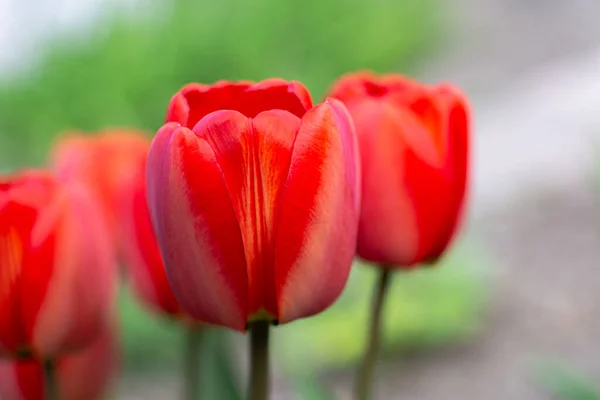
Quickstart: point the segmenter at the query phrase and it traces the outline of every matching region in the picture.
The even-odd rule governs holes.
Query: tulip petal
[[[212,86],[194,83],[184,86],[172,99],[167,112],[166,122],[176,122],[185,127],[192,128],[205,116],[215,111],[222,109],[236,109],[232,107],[236,102],[236,98],[242,95],[247,88],[251,86],[249,83],[239,83],[222,81]]]
[[[310,110],[304,117],[293,148],[292,161],[282,198],[280,218],[276,227],[277,231],[275,250],[275,276],[280,322],[284,323],[320,312],[334,301],[343,289],[348,276],[354,255],[357,225],[358,180],[360,176],[357,165],[352,161],[352,155],[356,155],[354,134],[342,103],[329,101]]]
[[[37,246],[34,230],[32,240],[32,258],[29,262],[37,264],[49,259],[54,265],[54,270],[38,314],[35,319],[29,320],[27,326],[32,332],[35,349],[41,356],[50,357],[67,350],[77,350],[90,344],[104,327],[111,311],[116,269],[113,263],[114,257],[111,246],[108,227],[102,215],[100,206],[88,191],[75,183],[71,183],[65,190],[66,200],[56,207],[56,219],[61,218],[55,224],[53,235]],[[27,276],[28,286],[39,279],[34,268],[30,268],[31,274]],[[28,296],[23,299],[24,305],[33,308],[37,303],[35,297]],[[38,219],[38,224],[43,225],[45,218],[52,219],[52,215],[45,216],[41,215]],[[52,243],[52,247],[46,247],[47,243]]]
[[[0,241],[5,250],[1,256],[3,280],[3,303],[0,307],[0,319],[11,321],[0,325],[0,341],[5,350],[13,353],[38,351],[30,347],[32,343],[34,326],[47,293],[50,280],[54,272],[53,254],[55,238],[54,232],[63,202],[63,192],[58,189],[57,183],[49,174],[35,171],[25,171],[0,187],[4,192],[4,196],[7,201],[4,208],[0,213]]]
[[[146,175],[148,200],[154,227],[172,288],[182,307],[194,317],[205,322],[228,326],[241,331],[245,329],[248,294],[248,283],[242,236],[227,188],[213,150],[205,139],[174,123],[169,123],[159,130],[152,145],[148,158]]]
[[[349,107],[357,107],[352,111],[359,134],[361,156],[364,164],[369,166],[363,172],[363,192],[370,195],[364,196],[359,228],[358,253],[362,258],[374,260],[385,259],[394,264],[409,266],[422,261],[437,235],[439,221],[448,213],[447,200],[449,195],[450,179],[441,172],[445,163],[426,125],[415,114],[386,101],[367,100]],[[403,166],[402,170],[397,169],[399,165]]]
[[[13,362],[9,362],[5,361],[1,367],[0,371],[1,379],[6,381],[7,386],[2,386],[1,390],[8,400],[35,400],[44,399],[43,371],[38,361],[31,359],[26,359]]]
[[[8,202],[0,211],[0,352],[16,353],[26,339],[25,333],[23,328],[21,312],[21,278],[24,267],[25,257],[29,247],[30,233],[36,217],[35,211],[28,207],[16,203]]]
[[[168,109],[166,122],[176,122],[191,129],[206,115],[219,110],[235,110],[252,119],[261,112],[276,109],[285,110],[301,118],[308,109],[312,107],[309,91],[300,83],[295,81],[289,83],[281,79],[269,79],[253,85],[247,82],[233,82],[221,81],[214,85],[190,84],[183,87],[172,99]]]
[[[395,73],[378,76],[371,71],[359,71],[346,74],[339,78],[330,90],[329,95],[342,101],[347,105],[354,101],[359,101],[367,97],[377,98],[385,96],[397,98],[405,98],[410,97],[416,92],[423,92],[422,85],[405,76]]]
[[[300,118],[312,107],[312,100],[309,92],[303,84],[297,81],[288,82],[282,79],[273,78],[265,80],[252,86],[246,90],[247,99],[242,97],[238,99],[243,108],[239,110],[247,116],[254,117],[263,111],[274,110],[285,110],[295,115]]]
[[[83,350],[61,359],[59,365],[58,375],[61,398],[67,400],[99,400],[107,398],[106,394],[109,392],[110,383],[119,365],[118,342],[114,327],[109,325],[108,329],[104,329],[94,342]]]
[[[342,102],[334,98],[329,98],[325,101],[331,105],[334,111],[339,132],[342,137],[343,151],[346,169],[346,182],[350,186],[351,194],[354,200],[355,213],[359,215],[362,195],[361,189],[362,173],[362,168],[361,164],[357,137],[352,117]]]
[[[438,88],[442,109],[447,118],[447,125],[443,130],[447,139],[447,159],[445,169],[445,175],[450,177],[451,181],[450,196],[446,218],[440,225],[444,228],[440,230],[438,239],[433,245],[429,253],[431,262],[436,260],[444,251],[453,237],[464,209],[464,205],[468,182],[469,129],[469,108],[465,96],[455,88],[448,85],[444,85]]]
[[[360,99],[369,94],[367,85],[376,80],[376,76],[373,72],[364,70],[366,71],[360,71],[348,73],[340,77],[329,91],[329,95],[338,99],[347,104],[355,99]]]
[[[239,223],[244,244],[248,272],[249,294],[249,316],[263,309],[273,316],[277,316],[273,276],[274,219],[278,212],[282,189],[288,174],[291,157],[292,146],[300,125],[300,119],[286,111],[277,110],[259,113],[253,120],[236,111],[218,111],[207,116],[194,128],[194,132],[210,144],[223,175]]]
[[[23,396],[19,383],[19,378],[15,365],[6,359],[1,361],[0,362],[0,399],[21,400],[28,400],[28,397]],[[43,394],[39,388],[35,388],[36,391],[32,394],[38,395],[32,398],[43,399]]]

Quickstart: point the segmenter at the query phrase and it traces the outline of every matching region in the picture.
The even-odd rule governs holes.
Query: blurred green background
[[[162,123],[169,98],[184,84],[190,82],[213,82],[220,79],[262,79],[275,76],[303,81],[311,91],[315,100],[320,99],[329,85],[338,75],[355,69],[370,68],[382,71],[396,70],[409,71],[418,59],[429,51],[440,36],[438,0],[335,0],[331,1],[223,0],[216,2],[188,0],[177,0],[165,3],[149,2],[142,4],[155,6],[146,12],[123,16],[115,14],[100,23],[96,33],[90,37],[68,38],[46,44],[38,66],[33,71],[0,83],[0,167],[37,164],[43,161],[48,145],[56,134],[66,129],[92,131],[108,126],[133,126],[155,132]]]
[[[90,132],[109,126],[139,127],[152,134],[161,125],[169,98],[185,83],[195,81],[208,83],[221,79],[262,79],[275,76],[303,81],[310,90],[315,101],[321,99],[330,84],[340,74],[359,69],[415,73],[419,62],[435,48],[445,32],[439,0],[304,0],[223,0],[211,3],[186,0],[158,4],[140,17],[108,16],[90,37],[60,40],[48,43],[35,68],[0,82],[0,170],[44,163],[48,148],[57,134],[66,130]],[[476,332],[484,303],[482,282],[485,262],[464,251],[454,255],[441,267],[409,274],[397,273],[386,310],[385,344],[388,354],[397,354],[397,350],[413,351],[463,340]],[[352,369],[361,351],[375,271],[366,266],[358,265],[343,296],[332,309],[317,317],[278,328],[275,337],[277,362],[281,365],[280,374],[294,382],[294,376],[304,377],[316,371]],[[124,393],[135,393],[136,381],[148,385],[149,377],[159,384],[176,380],[179,375],[182,333],[171,323],[147,312],[124,287],[119,300],[123,331],[124,371],[121,384]],[[235,386],[240,368],[241,336],[211,330],[204,350],[205,392],[218,399],[238,398]]]

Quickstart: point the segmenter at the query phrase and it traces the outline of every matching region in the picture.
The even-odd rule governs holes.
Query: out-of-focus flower
[[[389,266],[409,267],[421,263],[433,262],[441,256],[453,236],[462,213],[468,175],[469,135],[469,112],[465,96],[451,85],[427,86],[395,74],[379,76],[369,73],[353,73],[340,78],[329,94],[344,102],[353,118],[356,126],[363,169],[362,190],[362,206],[357,244],[357,252],[362,258]]]
[[[64,353],[90,344],[104,327],[111,310],[115,278],[107,229],[94,198],[79,185],[63,185],[46,172],[28,171],[14,176],[0,178],[0,354],[43,359],[53,359]]]
[[[147,171],[148,199],[154,227],[173,289],[183,308],[198,320],[243,331],[248,321],[263,319],[284,323],[322,311],[338,297],[346,282],[354,254],[360,199],[360,170],[353,124],[344,106],[337,100],[331,99],[313,108],[308,91],[299,83],[273,79],[254,84],[247,82],[219,82],[213,86],[194,84],[186,86],[174,96],[168,109],[167,122],[156,135],[149,154]]]
[[[64,356],[58,359],[56,365],[56,375],[60,400],[98,400],[103,398],[109,388],[110,382],[118,365],[118,352],[114,329],[105,329],[91,345],[71,355]],[[5,400],[44,400],[44,387],[43,364],[39,360],[31,360],[0,361],[0,399]]]
[[[51,151],[51,166],[61,180],[68,182],[79,182],[86,186],[99,200],[113,234],[113,239],[116,246],[121,242],[120,229],[121,222],[116,212],[121,204],[122,200],[119,196],[123,191],[123,187],[130,184],[132,174],[137,173],[140,164],[145,162],[150,143],[150,139],[141,132],[127,129],[109,129],[92,136],[79,133],[72,133],[62,136]]]
[[[150,220],[146,196],[145,171],[146,159],[150,144],[150,138],[141,132],[133,130],[106,130],[94,136],[73,134],[64,137],[57,143],[52,156],[52,163],[59,176],[64,180],[80,182],[91,190],[102,202],[107,220],[111,222],[115,247],[124,259],[132,286],[140,298],[154,309],[170,314],[178,314],[180,309],[170,287]]]

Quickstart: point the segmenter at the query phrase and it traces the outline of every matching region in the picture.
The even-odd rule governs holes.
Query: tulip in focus
[[[170,315],[179,314],[180,308],[169,285],[156,239],[151,225],[146,196],[145,169],[147,155],[150,145],[150,139],[141,132],[133,130],[113,129],[92,136],[79,134],[68,135],[59,140],[52,153],[52,165],[63,180],[79,182],[88,188],[102,203],[106,218],[112,226],[113,242],[128,268],[128,276],[137,295],[148,305],[157,310]]]
[[[157,132],[148,157],[147,177],[150,212],[172,287],[183,308],[198,320],[243,331],[249,321],[262,320],[283,323],[315,314],[325,309],[338,297],[346,282],[354,255],[360,199],[360,171],[353,124],[343,104],[332,98],[313,108],[308,91],[301,83],[272,79],[255,84],[244,82],[219,82],[214,85],[189,84],[173,97],[168,110],[167,123]]]
[[[78,352],[60,358],[57,363],[57,381],[60,400],[98,400],[103,399],[109,388],[110,383],[118,364],[118,350],[114,331],[106,328],[91,345]],[[44,400],[44,380],[42,363],[36,360],[24,360],[10,361],[6,360],[0,363],[0,400]]]
[[[0,177],[0,354],[23,358],[33,357],[41,360],[54,359],[63,354],[89,345],[104,328],[112,306],[114,271],[107,230],[98,210],[97,203],[78,185],[63,185],[50,175],[43,172],[28,171],[14,176]]]
[[[333,86],[330,95],[339,99],[346,105],[355,122],[363,170],[362,189],[362,203],[356,252],[363,258],[390,267],[394,266],[409,267],[417,264],[434,262],[440,257],[453,237],[463,209],[468,173],[469,133],[469,114],[466,97],[451,85],[426,86],[396,74],[378,76],[368,73],[353,73],[343,77]]]

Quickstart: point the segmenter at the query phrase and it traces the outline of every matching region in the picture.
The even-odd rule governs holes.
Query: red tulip
[[[454,234],[464,204],[468,167],[469,135],[469,115],[466,99],[457,89],[449,85],[427,86],[395,74],[378,77],[369,73],[354,73],[342,77],[332,88],[330,95],[343,101],[355,121],[363,169],[362,192],[362,205],[356,251],[362,258],[391,266],[395,265],[407,267],[420,263],[433,262],[444,252]]]
[[[111,310],[114,278],[107,232],[94,202],[81,187],[75,185],[65,186],[46,173],[30,171],[16,176],[0,178],[0,352],[14,356],[31,356],[42,359],[51,359],[65,352],[88,345],[102,329]]]
[[[53,164],[59,176],[68,181],[78,181],[90,189],[103,203],[106,218],[113,225],[113,241],[124,259],[134,289],[142,300],[153,308],[169,314],[178,314],[180,309],[168,282],[162,259],[151,224],[146,197],[145,171],[146,159],[150,144],[150,139],[140,132],[131,130],[110,130],[94,136],[70,135],[59,141],[53,152]]]
[[[56,376],[60,398],[64,400],[98,400],[104,398],[118,363],[117,356],[118,352],[113,330],[105,329],[93,343],[79,352],[58,359]],[[0,362],[0,399],[7,400],[43,400],[45,391],[42,364],[39,360],[31,360],[6,361]]]
[[[192,84],[185,87],[172,98],[166,123],[155,136],[148,158],[147,178],[150,212],[172,287],[183,308],[198,320],[244,331],[247,322],[260,318],[284,323],[322,311],[336,299],[345,285],[354,254],[360,198],[358,157],[353,125],[343,105],[333,98],[313,108],[309,93],[300,83],[273,79],[256,84],[220,82],[212,86]]]

